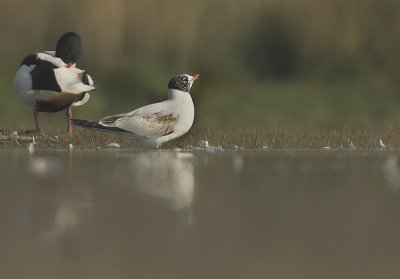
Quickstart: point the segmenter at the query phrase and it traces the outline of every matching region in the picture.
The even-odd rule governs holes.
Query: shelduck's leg
[[[66,113],[68,120],[68,125],[67,132],[70,136],[72,133],[72,127],[71,122],[72,114],[72,110],[71,106],[67,109]]]
[[[36,128],[34,133],[36,136],[40,136],[44,135],[44,134],[40,128],[39,123],[39,111],[35,109],[34,110],[34,114],[35,124]]]

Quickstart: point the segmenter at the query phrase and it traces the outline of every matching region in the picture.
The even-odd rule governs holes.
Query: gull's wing
[[[110,116],[100,120],[100,124],[107,127],[116,127],[144,137],[160,137],[172,133],[179,116],[174,112],[175,105],[172,101],[168,100],[163,102],[152,104],[138,109],[129,113]]]

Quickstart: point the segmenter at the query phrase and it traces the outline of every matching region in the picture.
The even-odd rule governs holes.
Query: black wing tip
[[[80,119],[70,119],[73,125],[74,124],[78,124],[80,123],[91,122],[86,120]]]
[[[71,124],[83,127],[92,128],[99,128],[95,126],[100,126],[98,122],[91,121],[80,119],[71,119]]]
[[[81,119],[71,119],[71,124],[85,128],[100,130],[104,131],[115,132],[126,132],[126,131],[117,127],[109,127],[101,125],[99,122],[90,121]]]

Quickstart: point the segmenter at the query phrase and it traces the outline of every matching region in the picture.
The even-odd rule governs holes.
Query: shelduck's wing
[[[54,57],[45,53],[38,53],[36,64],[31,72],[32,80],[32,90],[46,90],[58,92],[77,94],[95,90],[94,86],[88,82],[84,83],[85,77],[85,73],[83,70],[73,67],[67,68],[65,63],[60,58]]]

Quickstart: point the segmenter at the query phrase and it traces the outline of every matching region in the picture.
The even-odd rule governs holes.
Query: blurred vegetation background
[[[77,31],[83,39],[83,55],[78,65],[92,75],[98,89],[92,95],[91,101],[84,106],[74,109],[74,117],[96,119],[106,115],[130,111],[140,106],[165,99],[167,83],[170,77],[180,73],[204,73],[205,77],[193,86],[192,93],[196,109],[195,126],[201,129],[207,127],[233,129],[249,127],[263,129],[285,128],[290,129],[316,128],[322,129],[398,127],[400,118],[400,83],[399,74],[400,52],[400,0],[253,0],[243,1],[235,0],[171,1],[153,0],[74,0],[70,1],[50,0],[1,0],[0,32],[1,36],[0,53],[1,60],[0,73],[0,128],[33,128],[32,111],[18,99],[12,87],[14,75],[25,54],[54,49],[60,35],[68,31]],[[43,125],[65,126],[63,113],[42,115]]]

